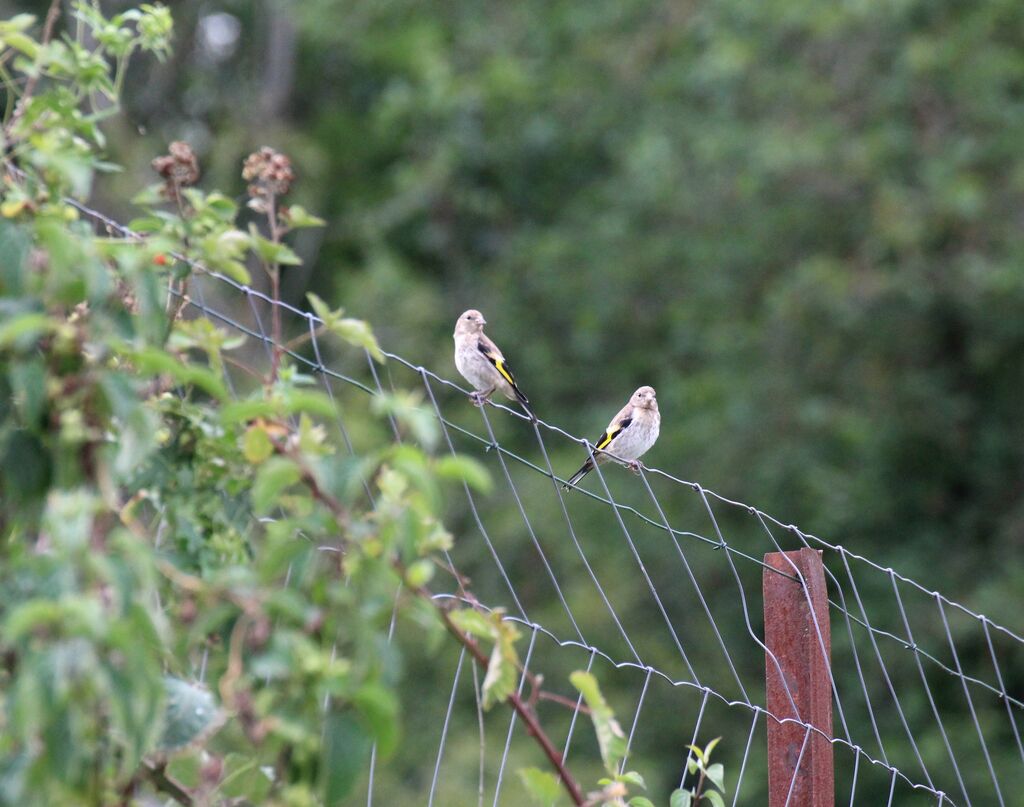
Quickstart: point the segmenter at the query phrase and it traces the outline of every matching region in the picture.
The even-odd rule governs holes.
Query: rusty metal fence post
[[[831,650],[827,593],[820,551],[804,548],[797,551],[766,554],[763,579],[766,655],[766,704],[768,712],[782,719],[791,718],[797,722],[780,723],[770,717],[767,722],[769,782],[769,807],[834,807],[834,777],[832,735]],[[793,579],[802,576],[806,587]],[[809,729],[804,723],[823,733]]]

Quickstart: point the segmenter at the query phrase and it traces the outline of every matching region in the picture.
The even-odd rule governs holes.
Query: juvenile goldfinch
[[[457,319],[454,333],[455,349],[454,358],[457,369],[476,391],[471,395],[476,406],[482,406],[497,389],[511,400],[517,400],[529,414],[528,399],[519,388],[501,352],[491,339],[482,332],[486,321],[479,311],[470,308]]]
[[[617,459],[624,461],[633,471],[639,471],[638,459],[653,446],[659,436],[660,419],[655,390],[649,386],[642,386],[634,392],[630,400],[611,421],[603,435],[595,444],[595,448],[603,453],[595,452],[597,463],[602,464]],[[574,486],[595,467],[593,458],[588,458],[580,468],[563,486],[566,491]]]

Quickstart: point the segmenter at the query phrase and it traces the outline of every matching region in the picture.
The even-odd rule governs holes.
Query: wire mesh
[[[579,703],[567,684],[568,670],[593,669],[612,693],[636,692],[633,702],[614,703],[628,732],[630,763],[665,791],[687,782],[688,745],[720,735],[732,805],[766,803],[764,734],[767,721],[795,722],[805,727],[803,747],[818,728],[803,720],[791,696],[792,716],[769,714],[765,708],[764,662],[777,663],[765,646],[760,581],[765,568],[802,584],[799,571],[779,572],[764,564],[763,554],[807,547],[822,551],[828,584],[834,732],[837,802],[853,804],[1012,804],[1024,785],[1024,751],[1018,721],[1024,702],[1011,692],[1024,678],[1024,639],[1016,632],[876,561],[658,468],[642,468],[638,478],[601,465],[589,487],[563,493],[559,459],[594,451],[584,438],[500,404],[475,410],[462,386],[400,355],[388,353],[387,387],[418,388],[441,429],[444,451],[474,455],[490,467],[501,491],[485,498],[465,485],[451,515],[458,542],[448,560],[472,576],[476,608],[499,608],[529,636],[523,667],[545,674],[545,686]],[[366,803],[409,803],[413,791],[428,805],[464,803],[467,791],[495,805],[524,803],[525,798],[509,780],[509,768],[539,764],[514,714],[481,714],[478,671],[468,676],[462,650],[432,664],[437,675],[411,694],[410,734],[421,741],[420,768],[393,771],[373,753],[367,777]],[[316,316],[196,264],[187,304],[223,326],[246,335],[268,355],[275,347],[262,322],[275,305],[292,333],[308,332],[307,351],[276,345],[299,367],[316,376],[338,408],[337,426],[348,453],[360,450],[349,419],[386,390],[371,357],[333,356],[318,340]],[[585,782],[597,779],[596,744],[578,712],[540,702],[541,720]],[[72,203],[113,236],[140,238],[125,227],[83,204]],[[673,768],[650,773],[644,760],[675,758]],[[807,641],[825,654],[822,624]],[[392,439],[404,438],[392,419]],[[457,591],[437,595],[458,600]]]

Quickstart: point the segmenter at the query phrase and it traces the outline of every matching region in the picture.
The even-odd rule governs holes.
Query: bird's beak
[[[482,316],[480,319],[480,324],[482,325],[486,325],[487,323],[487,322]]]

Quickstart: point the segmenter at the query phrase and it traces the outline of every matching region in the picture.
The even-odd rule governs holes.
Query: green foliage
[[[147,214],[133,223],[139,239],[121,242],[93,232],[64,199],[87,192],[103,140],[89,102],[97,92],[116,103],[127,59],[138,48],[165,56],[171,23],[165,8],[147,5],[106,20],[93,5],[79,4],[75,14],[95,42],[90,52],[72,38],[39,42],[28,16],[0,25],[0,44],[19,53],[6,68],[31,79],[21,84],[4,72],[6,92],[24,91],[5,121],[9,175],[0,205],[0,467],[4,492],[0,504],[0,804],[103,803],[161,795],[196,803],[339,804],[353,790],[373,744],[382,758],[393,753],[401,736],[398,696],[401,651],[386,640],[397,593],[408,586],[415,596],[399,600],[399,618],[411,622],[426,645],[444,629],[424,587],[451,538],[440,519],[446,481],[488,488],[488,472],[467,458],[430,456],[437,428],[416,397],[399,392],[379,407],[414,439],[399,445],[384,440],[357,459],[337,455],[333,402],[277,353],[268,374],[234,400],[227,391],[244,342],[204,318],[181,317],[194,265],[249,281],[248,263],[259,264],[276,283],[281,265],[299,258],[281,239],[291,230],[322,224],[299,206],[273,211],[287,188],[254,176],[253,208],[265,213],[270,236],[237,227],[238,206],[223,194],[198,190],[195,156],[180,142],[153,164],[165,181],[137,197]],[[516,674],[515,631],[497,618],[487,621],[496,649],[484,692],[490,703],[504,699]],[[324,330],[383,358],[369,325],[323,308]],[[281,171],[287,157],[261,154]]]
[[[687,745],[692,755],[687,764],[687,773],[692,777],[697,776],[697,782],[689,789],[680,788],[672,792],[670,799],[670,807],[690,807],[704,800],[716,807],[724,807],[723,795],[726,791],[724,781],[724,766],[720,763],[710,763],[711,753],[722,738],[714,738],[703,749],[696,745]],[[717,790],[707,787],[707,782],[712,783]]]
[[[308,285],[352,312],[376,312],[376,335],[394,351],[432,368],[450,367],[450,322],[464,307],[483,307],[542,418],[590,435],[638,382],[657,386],[666,425],[649,461],[879,560],[1010,625],[1023,580],[1011,558],[1019,542],[1024,441],[1018,403],[1024,368],[1024,246],[1018,219],[1023,195],[1020,2],[858,4],[773,2],[699,4],[667,10],[638,2],[504,4],[310,1],[296,5],[281,36],[268,43],[261,5],[241,3],[226,8],[243,26],[235,55],[211,63],[197,22],[211,13],[203,3],[174,6],[179,56],[158,66],[148,53],[165,54],[170,17],[147,7],[101,22],[90,3],[47,44],[38,42],[45,2],[0,24],[4,93],[4,155],[30,174],[0,190],[0,531],[6,543],[38,536],[50,491],[90,487],[90,467],[104,470],[101,492],[149,488],[147,474],[161,479],[159,503],[140,498],[127,511],[172,513],[157,556],[201,577],[264,550],[264,525],[251,532],[245,486],[276,449],[283,424],[306,413],[314,427],[332,411],[283,366],[268,395],[222,405],[213,421],[180,402],[178,385],[194,400],[220,397],[215,352],[230,368],[251,346],[215,347],[174,320],[162,289],[191,270],[175,256],[187,255],[240,281],[261,280],[237,167],[242,156],[270,136],[302,160],[297,196],[331,225],[321,233],[299,204],[278,211],[293,253],[318,256]],[[102,209],[123,211],[156,149],[181,132],[199,133],[206,182],[224,195],[188,188],[188,216],[153,186],[133,227],[146,236],[139,244],[98,238],[61,199],[95,187]],[[639,646],[664,644],[608,531],[604,507],[570,512],[593,566]],[[671,720],[644,719],[652,792],[666,791],[688,733],[674,701]],[[243,782],[303,804],[307,787],[268,779],[249,753],[223,756],[223,795],[241,797]],[[502,557],[529,569],[521,523],[502,514],[507,503],[476,500]],[[350,503],[378,466],[328,454],[316,467]],[[1000,703],[976,704],[997,771],[1017,771]],[[615,657],[615,637],[583,586],[565,591],[582,630]],[[388,467],[418,474],[413,496],[423,508],[436,505],[443,460],[397,457]],[[686,651],[705,681],[729,680],[698,620],[686,622]],[[420,796],[414,749],[376,780],[395,804]],[[550,626],[561,616],[550,591],[538,586],[523,597],[532,618]],[[745,634],[741,611],[724,595],[711,605],[725,637]],[[707,527],[681,497],[663,501],[669,521],[700,533]],[[941,773],[949,760],[940,739],[928,728],[919,742],[926,766]],[[562,523],[558,503],[538,495],[529,500],[534,525]],[[541,537],[555,570],[577,569],[573,546]],[[986,646],[956,632],[962,665],[988,664]],[[675,549],[654,541],[641,547],[650,568],[671,568]],[[423,667],[405,677],[411,702],[427,696],[436,683]],[[754,757],[741,801],[764,802],[764,778]],[[579,446],[548,444],[555,469],[579,465]],[[910,717],[930,714],[923,690],[911,688],[900,696]],[[700,584],[718,581],[719,558],[691,557]],[[108,125],[121,83],[128,87],[129,125]],[[964,711],[942,715],[952,736],[973,736],[970,717]],[[889,781],[861,780],[864,802],[886,800]],[[223,428],[237,441],[218,449],[195,435]],[[985,765],[964,768],[968,789],[988,787]],[[486,587],[489,560],[470,557],[467,573]],[[170,763],[202,782],[199,754]],[[839,690],[859,686],[852,667],[836,667]],[[735,654],[740,670],[757,669],[756,648]],[[132,437],[123,453],[100,431],[119,436],[124,421]],[[41,76],[20,115],[14,110],[33,73]],[[468,523],[464,505],[448,504],[448,524]],[[405,571],[419,581],[433,565],[420,557]],[[608,681],[603,690],[613,703],[631,683]],[[129,170],[108,174],[103,145]],[[670,651],[644,659],[664,670],[676,662]],[[902,727],[882,720],[882,740],[903,737]],[[158,371],[165,399],[145,398]],[[201,653],[194,649],[178,676],[197,670]],[[134,299],[132,309],[118,303],[122,278]],[[285,557],[299,550],[283,538],[271,548]],[[254,74],[280,58],[293,69]],[[302,302],[304,276],[284,292]],[[745,714],[720,732],[747,732]],[[126,405],[125,383],[148,405]],[[532,451],[531,436],[500,435]],[[90,300],[88,321],[68,309]],[[288,568],[261,565],[258,580]],[[200,479],[170,469],[194,464]],[[170,362],[151,356],[169,346]],[[2,774],[29,764],[19,757]]]

